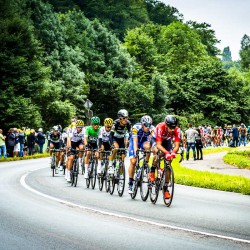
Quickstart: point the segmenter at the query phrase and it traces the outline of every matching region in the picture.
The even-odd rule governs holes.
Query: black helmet
[[[175,116],[171,115],[167,115],[165,118],[165,120],[164,120],[167,125],[170,129],[174,129],[177,125],[177,120]]]

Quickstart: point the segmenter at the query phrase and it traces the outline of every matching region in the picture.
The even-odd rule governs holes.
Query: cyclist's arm
[[[174,142],[174,147],[172,151],[175,153],[177,153],[179,149],[180,145],[180,142]]]

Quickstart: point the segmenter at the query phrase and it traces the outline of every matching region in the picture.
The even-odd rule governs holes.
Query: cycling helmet
[[[95,116],[91,118],[91,124],[100,124],[100,118],[96,116]]]
[[[106,118],[104,121],[104,125],[107,126],[112,126],[113,124],[113,119],[111,118]]]
[[[143,125],[145,123],[152,124],[152,118],[150,116],[146,115],[142,117],[140,121]]]
[[[119,110],[117,114],[119,118],[120,117],[128,117],[128,111],[124,109],[120,109],[122,110]]]
[[[165,120],[164,120],[167,125],[170,129],[174,129],[177,125],[177,120],[175,116],[171,115],[167,115],[165,118]]]
[[[53,126],[52,130],[55,131],[59,131],[59,130],[58,126]]]
[[[83,120],[77,120],[76,123],[76,127],[82,128],[84,125],[84,124]]]

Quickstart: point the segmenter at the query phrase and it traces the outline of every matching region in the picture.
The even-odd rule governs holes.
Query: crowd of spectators
[[[46,137],[44,133],[42,128],[39,128],[37,132],[33,129],[28,128],[26,127],[21,128],[23,129],[11,128],[8,131],[5,136],[2,129],[0,129],[0,158],[5,157],[3,158],[12,157],[22,157],[28,155],[33,155],[36,151],[39,153],[43,153],[43,147],[45,143],[45,139]]]
[[[223,128],[218,126],[212,127],[208,125],[200,126],[196,128],[189,124],[189,128],[183,132],[183,145],[186,149],[186,160],[189,160],[189,152],[192,148],[194,160],[202,160],[203,158],[202,147],[215,147],[222,146],[237,147],[242,145],[246,146],[247,142],[250,142],[250,126],[246,127],[242,122],[239,126],[233,125],[233,126],[225,124]]]

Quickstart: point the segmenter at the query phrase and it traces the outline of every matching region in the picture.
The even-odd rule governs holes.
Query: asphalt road
[[[139,192],[135,200],[131,200],[130,196],[125,192],[123,197],[119,197],[116,191],[112,196],[104,191],[100,192],[96,186],[95,190],[86,188],[83,176],[79,177],[79,184],[76,188],[69,185],[65,180],[63,176],[59,175],[53,178],[48,167],[48,159],[32,160],[0,163],[0,249],[160,249],[250,249],[250,197],[239,194],[176,185],[174,199],[170,208],[165,207],[160,197],[156,205],[141,201]]]

